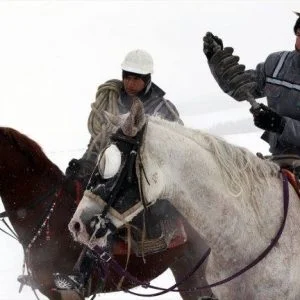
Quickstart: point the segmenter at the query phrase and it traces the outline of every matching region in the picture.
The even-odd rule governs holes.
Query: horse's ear
[[[144,125],[146,120],[145,116],[143,103],[141,101],[138,97],[134,97],[130,112],[127,118],[121,128],[124,134],[128,136],[135,136],[141,129]]]
[[[115,127],[119,127],[122,123],[122,119],[119,114],[118,116],[117,116],[106,111],[101,111],[100,113],[105,121],[106,121],[106,123]]]

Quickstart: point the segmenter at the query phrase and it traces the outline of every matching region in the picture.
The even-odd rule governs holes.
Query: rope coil
[[[116,79],[112,79],[99,86],[96,95],[96,100],[91,105],[92,109],[88,118],[88,129],[91,135],[91,141],[88,147],[87,154],[89,158],[93,153],[97,153],[105,146],[101,144],[105,141],[103,137],[108,129],[107,127],[106,120],[103,114],[104,111],[106,111],[117,116],[119,114],[119,110],[118,103],[122,86],[122,81]]]

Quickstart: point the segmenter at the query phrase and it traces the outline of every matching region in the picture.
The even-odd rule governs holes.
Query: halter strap
[[[101,214],[101,218],[105,218],[110,208],[114,203],[125,178],[127,177],[129,182],[132,182],[132,177],[134,165],[136,158],[141,142],[145,128],[145,124],[142,129],[138,133],[135,137],[128,137],[123,134],[122,130],[118,130],[116,134],[113,135],[111,139],[115,141],[119,141],[127,143],[132,145],[132,147],[126,162],[120,174],[116,185],[112,191],[108,201],[103,210]],[[143,202],[143,203],[145,207],[145,203]]]
[[[1,231],[6,234],[15,239],[18,241],[19,241],[17,234],[15,232],[3,218],[3,216],[1,220],[11,233],[10,233],[5,230],[1,228],[0,227],[0,231]],[[6,216],[4,217],[7,217],[7,213]]]

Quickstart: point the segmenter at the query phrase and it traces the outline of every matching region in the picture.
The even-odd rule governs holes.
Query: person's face
[[[139,77],[132,75],[128,75],[123,78],[123,82],[124,88],[126,92],[129,96],[134,96],[136,95],[145,88],[145,84],[143,80]]]
[[[298,30],[297,28],[296,35],[296,41],[295,46],[296,50],[300,52],[300,27]]]

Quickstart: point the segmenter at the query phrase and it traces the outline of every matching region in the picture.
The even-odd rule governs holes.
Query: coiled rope
[[[96,95],[96,100],[91,105],[92,110],[91,111],[88,120],[88,129],[91,135],[92,141],[89,146],[88,152],[98,152],[102,147],[101,143],[103,139],[102,138],[106,131],[107,127],[106,121],[102,113],[104,111],[108,112],[115,115],[119,115],[118,101],[120,96],[120,92],[122,87],[122,81],[116,79],[112,79],[99,86]]]

